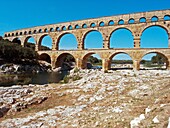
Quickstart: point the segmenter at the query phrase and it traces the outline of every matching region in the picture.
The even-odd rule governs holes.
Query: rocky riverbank
[[[50,66],[43,64],[38,64],[32,65],[26,64],[28,65],[23,64],[19,64],[7,63],[9,64],[4,64],[0,66],[0,73],[14,74],[15,73],[26,73],[24,72],[31,73],[45,72],[49,71],[49,72],[51,71]]]
[[[44,63],[40,62],[42,63],[38,63],[22,64],[17,64],[11,63],[1,64],[0,67],[0,86],[10,86],[14,84],[22,84],[22,85],[30,83],[31,79],[32,81],[32,76],[37,74],[40,73],[45,73],[52,72],[51,67],[49,64],[45,63]]]
[[[166,128],[170,123],[170,71],[152,70],[133,71],[131,70],[109,71],[107,73],[97,70],[80,70],[76,69],[71,71],[70,75],[66,78],[68,83],[66,84],[33,85],[15,86],[6,88],[2,87],[0,89],[0,127],[7,128],[15,127],[26,128],[38,127],[45,128],[51,127],[66,128],[85,128],[90,127],[109,128],[125,128],[132,127],[130,128],[143,127],[157,127]]]

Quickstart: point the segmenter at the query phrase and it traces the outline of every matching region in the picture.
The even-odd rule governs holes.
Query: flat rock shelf
[[[170,123],[170,71],[166,70],[145,70],[139,71],[127,70],[111,71],[105,72],[98,70],[80,70],[75,69],[70,71],[70,75],[67,76],[67,83],[57,84],[33,85],[34,84],[20,86],[19,84],[11,87],[0,87],[0,127],[7,128],[15,127],[26,128],[39,127],[46,128],[50,127],[65,128],[85,128],[90,127],[109,128],[121,128],[152,127],[166,128]]]

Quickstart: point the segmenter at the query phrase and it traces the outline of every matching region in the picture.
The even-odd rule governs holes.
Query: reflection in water
[[[68,72],[69,71],[64,71],[60,73],[55,72],[49,73],[41,73],[37,74],[32,77],[31,84],[44,84],[53,83],[57,83],[63,79],[66,74],[67,76]]]
[[[58,73],[54,72],[50,73],[46,73],[30,74],[19,74],[15,75],[17,74],[7,75],[0,75],[0,86],[10,86],[15,85],[19,84],[17,85],[32,84],[44,84],[53,83],[57,83],[63,79],[66,74],[67,76],[68,72],[69,71],[65,71]]]

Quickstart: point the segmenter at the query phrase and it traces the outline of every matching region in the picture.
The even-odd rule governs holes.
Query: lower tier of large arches
[[[72,66],[73,67],[77,67],[83,69],[89,68],[88,64],[89,62],[94,64],[95,66],[95,63],[99,64],[99,66],[101,66],[103,70],[110,70],[110,69],[114,70],[118,68],[113,69],[113,64],[118,63],[120,62],[118,70],[119,69],[125,69],[123,68],[138,70],[143,69],[144,62],[149,63],[147,62],[153,63],[150,65],[156,66],[154,65],[165,67],[163,68],[156,68],[159,69],[170,69],[170,49],[166,48],[168,49],[136,49],[138,50],[132,49],[127,49],[101,50],[85,50],[79,51],[81,50],[63,51],[39,51],[38,53],[40,57],[38,57],[42,60],[46,61],[52,65],[50,66],[54,69],[63,66],[63,64],[68,64]],[[150,60],[146,59],[149,54],[150,56]],[[157,61],[153,59],[157,57],[158,62],[155,62]],[[127,67],[124,66],[126,65]]]

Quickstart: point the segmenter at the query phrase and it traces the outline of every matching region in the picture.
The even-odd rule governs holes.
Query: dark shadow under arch
[[[76,64],[76,60],[72,54],[68,53],[64,53],[58,56],[55,64],[55,68],[57,68],[61,67],[62,70],[70,70],[74,68]]]
[[[21,45],[21,40],[18,38],[14,38],[12,41],[12,43],[17,43],[15,44]]]
[[[46,61],[46,62],[51,64],[51,58],[48,54],[44,53],[38,56],[38,60],[45,61]]]
[[[88,54],[84,55],[82,63],[82,68],[85,69],[101,69],[102,67],[102,62],[101,58],[99,54],[94,52],[89,52],[91,53],[86,53]],[[98,66],[94,64],[98,64],[96,63],[100,64],[101,65],[99,68],[99,65]],[[93,55],[97,55],[99,57],[94,57]],[[95,62],[92,62],[93,61]]]

